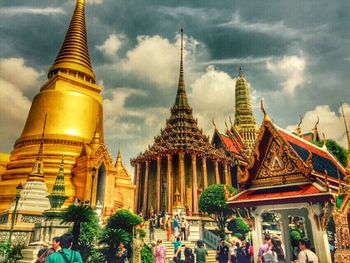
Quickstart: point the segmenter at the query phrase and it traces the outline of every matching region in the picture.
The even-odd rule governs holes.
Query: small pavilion
[[[262,102],[262,110],[264,114],[264,119],[259,132],[255,146],[252,153],[249,166],[240,169],[238,179],[241,191],[237,194],[228,198],[228,205],[234,209],[238,208],[246,222],[251,226],[253,234],[253,244],[255,248],[255,261],[257,257],[258,249],[262,244],[263,234],[268,232],[280,236],[285,247],[287,261],[292,258],[292,242],[290,236],[290,231],[295,228],[302,228],[305,237],[309,238],[321,262],[331,262],[326,228],[329,220],[333,213],[335,205],[335,198],[339,195],[339,190],[346,186],[345,177],[345,169],[339,162],[325,147],[321,148],[296,135],[282,129],[274,125],[265,111]],[[275,215],[276,227],[264,221],[266,214]]]

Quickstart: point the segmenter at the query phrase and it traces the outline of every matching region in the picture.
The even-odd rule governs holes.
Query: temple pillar
[[[172,172],[172,156],[171,154],[167,154],[167,211],[168,215],[172,214],[172,191],[173,193],[172,186],[173,175]]]
[[[230,179],[231,179],[229,175],[229,168],[228,170],[229,165],[226,161],[224,164],[224,170],[225,184],[230,185],[232,184]]]
[[[180,187],[181,203],[182,207],[184,207],[185,193],[185,170],[184,153],[180,152],[179,155],[179,173]]]
[[[148,159],[145,163],[145,173],[144,190],[144,195],[142,211],[144,216],[147,216],[148,197],[149,177],[149,162]]]
[[[157,166],[156,183],[157,187],[156,194],[156,209],[157,215],[160,212],[161,208],[161,157],[159,156],[157,156]]]
[[[202,168],[203,184],[203,190],[205,190],[208,186],[207,168],[206,157],[202,157]]]
[[[218,160],[214,160],[215,174],[215,182],[216,184],[220,184],[220,178],[219,173]]]
[[[137,214],[139,211],[140,189],[140,164],[138,163],[136,163],[135,172],[135,183],[136,187],[135,191],[136,191],[135,195],[134,204],[134,209]]]
[[[193,214],[198,214],[198,203],[197,180],[197,170],[196,159],[196,155],[192,154],[191,156],[192,164],[192,177],[193,175],[192,182],[192,196],[193,198],[192,203],[193,207],[192,208]]]

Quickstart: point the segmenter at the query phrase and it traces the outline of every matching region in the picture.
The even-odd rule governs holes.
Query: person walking
[[[192,249],[188,246],[190,245],[186,245],[184,250],[185,262],[186,263],[194,263],[194,255]]]
[[[227,263],[228,261],[229,253],[229,249],[227,245],[225,243],[225,239],[221,239],[220,242],[219,246],[217,246],[217,253],[216,260],[220,263]]]
[[[231,240],[231,246],[229,248],[230,259],[230,263],[237,263],[237,246],[239,246],[239,243],[237,242],[234,241],[236,240]]]
[[[156,223],[155,218],[153,215],[149,221],[149,231],[150,241],[154,241],[155,239],[155,229]]]
[[[168,217],[167,221],[166,225],[167,223],[167,241],[170,241],[172,233],[172,222],[171,217]]]
[[[184,217],[182,217],[180,225],[181,229],[182,238],[184,241],[187,240],[186,233],[186,222]]]
[[[273,237],[271,240],[271,243],[267,250],[263,255],[265,262],[276,263],[282,263],[286,262],[284,250],[283,249],[281,240],[277,237]]]
[[[198,242],[197,240],[197,246],[194,251],[194,252],[196,256],[196,263],[204,263],[206,262],[206,258],[208,255],[208,251],[204,244],[200,239]]]
[[[44,248],[40,250],[38,254],[38,259],[34,262],[37,263],[44,263],[47,257],[51,255],[53,253],[61,249],[60,242],[60,237],[54,237],[52,240],[52,246],[49,248]]]
[[[120,245],[118,247],[116,255],[116,261],[114,262],[119,263],[123,263],[127,261],[127,249],[125,247],[124,243],[120,243]]]
[[[271,239],[270,235],[268,234],[266,234],[265,236],[264,234],[263,245],[259,248],[258,255],[257,263],[265,263],[265,261],[263,257],[263,253],[265,253],[268,249],[270,245]]]
[[[81,256],[79,252],[74,250],[70,250],[73,244],[73,235],[71,234],[64,234],[64,235],[60,237],[60,249],[48,256],[45,262],[46,263],[83,263]]]
[[[304,238],[299,241],[299,247],[300,251],[298,255],[298,260],[294,261],[294,262],[298,263],[302,263],[315,262],[315,263],[319,262],[316,254],[310,250],[311,244],[310,240],[306,238]]]
[[[181,243],[180,237],[175,237],[175,239],[172,243],[174,246],[174,262],[180,262],[181,258],[181,249],[182,241]],[[175,257],[176,259],[178,261],[175,261]]]
[[[177,238],[179,234],[179,222],[178,217],[176,214],[173,221],[174,234],[175,238]]]
[[[162,241],[160,238],[157,242],[157,245],[155,249],[155,254],[154,254],[156,262],[157,263],[166,263],[166,248],[163,246]]]

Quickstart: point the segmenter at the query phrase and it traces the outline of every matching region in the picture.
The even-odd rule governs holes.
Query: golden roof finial
[[[327,150],[327,141],[326,137],[324,133],[322,133],[323,138],[323,142],[322,149]]]
[[[214,120],[214,118],[212,119],[212,123],[213,125],[215,130],[217,130],[217,128],[216,124]]]
[[[348,151],[347,161],[347,165],[345,171],[346,176],[350,176],[350,135],[347,124],[345,115],[343,107],[343,105],[341,105],[341,108],[344,122],[346,134],[347,138],[348,146],[347,152]]]
[[[299,114],[300,120],[295,130],[295,132],[299,137],[301,134],[301,126],[303,118],[301,114],[300,116]]]
[[[261,111],[263,112],[264,116],[264,117],[263,121],[266,122],[270,122],[270,119],[264,107],[264,99],[262,96],[261,101]]]
[[[72,71],[73,75],[80,74],[82,78],[95,83],[95,75],[93,71],[91,63],[88,49],[86,28],[85,17],[85,0],[77,0],[75,9],[68,29],[63,43],[54,63],[48,72],[48,79],[55,75],[59,71],[68,73]]]

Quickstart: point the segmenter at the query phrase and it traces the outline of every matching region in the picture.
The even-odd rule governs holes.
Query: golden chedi
[[[72,203],[76,197],[82,200],[90,200],[93,207],[99,200],[104,207],[105,215],[114,210],[114,202],[117,171],[113,164],[113,161],[104,143],[103,122],[102,87],[96,85],[96,81],[89,55],[85,19],[85,0],[78,0],[64,41],[55,61],[48,72],[48,79],[33,100],[21,137],[16,141],[8,163],[4,162],[5,156],[0,163],[0,212],[8,209],[15,196],[16,187],[20,182],[25,183],[31,171],[38,152],[45,115],[47,115],[43,156],[45,181],[50,193],[54,183],[61,161],[62,156],[65,156],[65,184],[68,203]]]

